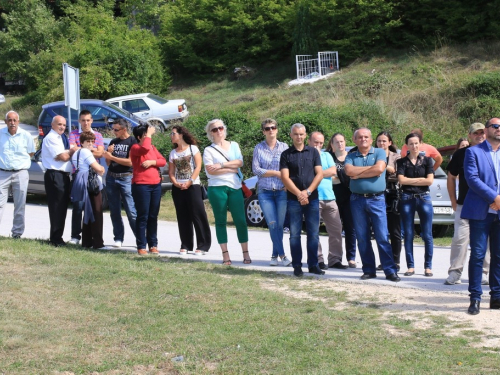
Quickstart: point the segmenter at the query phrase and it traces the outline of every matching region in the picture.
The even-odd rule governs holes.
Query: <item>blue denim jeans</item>
[[[123,242],[125,231],[121,212],[122,204],[126,213],[130,227],[135,236],[136,220],[137,215],[131,189],[132,175],[118,178],[116,178],[108,174],[106,178],[106,189],[111,220],[113,227],[114,241],[119,241]]]
[[[491,298],[500,299],[500,221],[497,214],[488,213],[485,220],[477,220],[469,219],[470,237],[470,242],[471,250],[469,264],[469,291],[471,300],[481,300],[482,290],[481,281],[483,270],[483,263],[487,248],[487,242],[489,237],[490,242],[491,264],[490,262],[489,284]]]
[[[146,244],[150,248],[158,246],[157,233],[157,226],[161,197],[161,183],[156,184],[132,184],[132,194],[137,212],[136,225],[136,239],[137,249],[146,249]]]
[[[317,253],[319,240],[319,199],[310,200],[308,205],[302,205],[296,200],[287,200],[287,209],[290,221],[290,244],[292,260],[292,266],[302,266],[302,252],[301,235],[303,216],[305,219],[307,238],[307,259],[308,267],[318,266],[318,257]]]
[[[400,214],[404,229],[404,243],[407,266],[409,268],[414,268],[413,246],[414,230],[414,222],[415,212],[417,212],[420,220],[421,233],[421,237],[424,242],[425,247],[424,264],[424,268],[432,269],[433,245],[432,229],[433,213],[433,208],[431,198],[429,194],[426,194],[419,197],[414,197],[413,194],[402,193],[400,204]]]
[[[380,261],[385,274],[388,275],[398,272],[393,258],[391,245],[388,240],[388,235],[385,198],[383,194],[372,197],[365,197],[361,195],[353,193],[351,196],[351,209],[358,247],[362,262],[362,269],[364,273],[372,274],[376,274],[376,268],[375,257],[371,241],[371,230],[373,230],[378,248]]]
[[[271,239],[273,244],[272,257],[277,257],[278,255],[281,257],[285,256],[283,244],[283,229],[287,208],[287,194],[285,190],[276,191],[268,190],[258,190],[258,200],[268,226]]]

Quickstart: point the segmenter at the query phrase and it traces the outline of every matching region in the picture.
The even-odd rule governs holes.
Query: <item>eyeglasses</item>
[[[113,128],[111,129],[115,132],[117,132],[123,129],[120,128]]]
[[[500,124],[491,124],[485,127],[488,128],[493,127],[494,129],[498,129],[500,128]]]
[[[218,126],[220,127],[215,127],[210,130],[213,133],[217,133],[219,131],[223,131],[224,129],[224,127],[222,126]]]
[[[264,130],[266,131],[275,130],[278,128],[275,126],[268,126],[270,127],[265,127]]]
[[[177,134],[178,134],[180,133],[172,132],[170,134],[171,137]]]

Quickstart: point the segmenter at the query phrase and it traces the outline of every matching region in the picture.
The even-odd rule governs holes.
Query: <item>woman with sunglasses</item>
[[[217,239],[222,251],[224,265],[231,265],[227,244],[227,211],[230,211],[236,228],[238,240],[242,248],[244,264],[250,264],[251,260],[248,251],[248,232],[244,208],[244,201],[241,186],[242,176],[239,169],[243,164],[243,158],[238,144],[226,140],[227,133],[225,124],[219,119],[215,119],[208,122],[205,129],[208,139],[213,143],[204,149],[203,160],[208,180],[208,197],[214,213]]]
[[[166,160],[152,144],[152,136],[155,132],[155,127],[146,125],[141,125],[133,128],[133,133],[138,143],[132,146],[130,156],[133,168],[132,189],[132,195],[134,200],[137,213],[136,224],[136,244],[139,255],[147,255],[146,246],[149,246],[149,254],[158,255],[157,224],[161,198],[161,174],[159,168],[166,165]]]
[[[272,119],[265,119],[261,125],[265,140],[258,144],[255,148],[253,153],[252,166],[253,173],[258,177],[258,200],[268,226],[273,246],[270,266],[278,266],[278,255],[282,266],[289,266],[291,261],[285,254],[283,244],[283,229],[287,207],[287,196],[284,185],[281,180],[281,173],[279,168],[281,153],[289,148],[287,144],[277,140],[278,130],[276,121]]]
[[[406,157],[397,160],[397,172],[398,181],[402,188],[402,192],[400,204],[400,212],[402,221],[404,228],[404,244],[408,269],[404,276],[411,276],[415,274],[413,252],[414,222],[415,210],[418,214],[420,219],[421,235],[425,245],[424,266],[425,269],[424,276],[433,276],[432,269],[433,243],[432,230],[433,212],[433,208],[429,190],[429,186],[432,185],[434,178],[434,172],[432,158],[420,155],[420,147],[422,140],[420,134],[415,133],[411,133],[406,136],[405,140],[409,153]]]
[[[169,161],[169,175],[173,186],[172,191],[172,195],[175,207],[181,244],[180,255],[186,255],[188,251],[193,251],[194,244],[193,237],[196,232],[197,246],[194,255],[200,255],[209,250],[211,243],[211,233],[203,201],[199,175],[202,164],[202,158],[199,150],[197,146],[197,142],[193,135],[184,127],[175,125],[171,129],[170,137],[174,147],[170,154]]]

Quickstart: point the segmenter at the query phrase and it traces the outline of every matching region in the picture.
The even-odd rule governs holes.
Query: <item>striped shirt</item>
[[[282,152],[289,148],[286,143],[278,141],[273,149],[270,149],[265,140],[262,142],[256,145],[253,153],[252,168],[253,172],[258,178],[259,190],[280,190],[284,188],[284,186],[280,178],[276,177],[264,177],[263,175],[269,170],[280,171],[280,160]]]

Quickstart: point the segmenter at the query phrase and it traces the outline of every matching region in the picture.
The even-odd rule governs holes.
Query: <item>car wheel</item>
[[[165,130],[165,126],[161,121],[155,120],[151,120],[153,121],[148,122],[148,125],[155,127],[156,131],[159,133],[163,133]]]
[[[258,196],[255,194],[245,200],[245,214],[247,223],[249,226],[260,227],[264,226],[265,222],[263,213],[258,200]]]
[[[105,186],[102,191],[101,189],[102,201],[102,210],[108,209],[108,201],[107,194]]]

